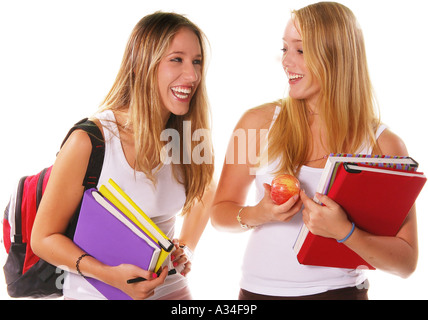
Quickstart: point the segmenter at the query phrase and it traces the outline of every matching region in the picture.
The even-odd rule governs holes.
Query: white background
[[[1,163],[0,206],[6,206],[12,185],[23,175],[35,173],[52,163],[63,137],[74,122],[93,113],[110,88],[117,73],[127,39],[134,25],[145,15],[157,10],[172,11],[184,14],[201,27],[211,41],[211,55],[207,83],[212,109],[217,176],[221,170],[226,145],[235,123],[246,109],[280,98],[287,92],[287,83],[280,62],[283,31],[292,9],[297,9],[314,1],[279,0],[179,1],[160,0],[156,1],[108,0],[75,1],[51,0],[24,0],[0,1],[0,101],[2,114],[0,122]],[[426,115],[426,100],[428,65],[426,57],[427,47],[425,36],[428,24],[422,0],[343,1],[356,15],[364,31],[371,75],[381,108],[382,120],[405,141],[412,157],[419,161],[421,170],[426,171],[428,155],[425,141],[427,136]],[[239,291],[240,268],[247,235],[220,233],[209,224],[200,242],[189,278],[195,299],[236,299]],[[428,242],[427,191],[427,186],[418,199],[420,258],[417,271],[407,280],[379,271],[371,271],[369,275],[371,283],[370,299],[427,299]],[[0,280],[0,298],[8,299],[1,273]],[[2,247],[0,258],[2,266],[5,255]]]

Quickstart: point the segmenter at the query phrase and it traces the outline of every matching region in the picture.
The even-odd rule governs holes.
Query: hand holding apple
[[[278,192],[278,185],[276,184],[274,178],[272,185],[263,182],[264,192],[263,198],[254,206],[248,206],[244,215],[244,223],[254,227],[262,225],[269,222],[289,222],[295,215],[301,211],[303,204],[299,196],[299,186],[300,184],[297,179],[291,178],[294,183],[294,190],[297,182],[297,191],[292,193],[288,198],[289,200],[285,203],[286,198],[281,200],[284,201],[283,205],[277,205],[274,199],[279,202],[282,202],[276,198],[276,195],[284,195],[283,192]],[[285,179],[289,181],[289,178]]]
[[[291,175],[287,174],[280,174],[273,179],[271,185],[271,191],[270,195],[272,200],[277,204],[280,205],[288,201],[292,197],[300,192],[300,183],[298,179]]]

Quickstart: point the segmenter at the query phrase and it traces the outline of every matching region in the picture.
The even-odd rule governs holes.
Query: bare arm
[[[31,245],[35,254],[50,263],[76,273],[76,261],[85,252],[75,245],[72,240],[64,235],[67,227],[82,197],[84,189],[82,183],[87,167],[92,147],[88,136],[83,130],[76,130],[69,138],[59,153],[56,160],[36,217],[32,232]],[[167,273],[166,269],[157,279],[151,280],[154,274],[150,272],[131,265],[122,265],[115,267],[108,266],[89,256],[81,260],[80,269],[84,275],[98,279],[122,290],[134,298],[145,298],[153,294],[154,288],[163,282]],[[128,286],[126,280],[137,277],[143,277],[150,280]]]
[[[70,239],[63,235],[81,199],[84,190],[82,183],[89,159],[91,150],[91,144],[89,138],[86,133],[80,130],[76,130],[71,136],[59,153],[52,170],[50,178],[43,197],[37,214],[32,232],[31,242],[32,248],[37,255],[49,262],[55,265],[65,265],[72,271],[74,270],[73,265],[78,257],[83,253]]]
[[[211,219],[213,226],[222,231],[237,232],[241,232],[247,230],[242,228],[237,219],[238,212],[243,207],[240,215],[242,223],[251,226],[257,226],[265,223],[269,221],[287,221],[300,210],[301,204],[298,198],[293,198],[284,204],[280,206],[274,204],[269,195],[270,186],[265,186],[265,196],[256,206],[244,207],[249,189],[255,177],[251,170],[251,164],[249,152],[251,150],[249,146],[254,143],[256,150],[260,151],[260,137],[261,129],[267,130],[271,122],[275,106],[273,105],[265,105],[266,106],[246,112],[236,126],[235,131],[242,133],[245,138],[244,142],[232,136],[228,147],[226,159],[224,163],[223,168],[211,210]],[[250,130],[255,130],[256,134],[255,139],[251,138]],[[242,162],[238,159],[246,159]]]
[[[172,254],[173,260],[177,265],[184,264],[183,270],[179,272],[184,275],[191,271],[191,257],[187,256],[188,252],[186,252],[178,245],[185,245],[190,249],[192,253],[195,251],[196,247],[209,220],[209,209],[211,206],[214,195],[216,185],[213,181],[210,186],[207,187],[201,201],[198,201],[185,216],[178,241],[176,244],[177,249]]]
[[[211,206],[216,188],[216,185],[213,181],[210,186],[206,190],[202,199],[202,201],[198,201],[192,208],[190,212],[185,215],[179,239],[181,243],[186,245],[193,251],[195,250],[201,236],[208,222],[209,218],[209,213],[208,211]]]
[[[380,269],[400,276],[405,278],[411,275],[416,268],[418,257],[418,244],[417,229],[416,208],[413,206],[395,238],[393,237],[377,237],[364,232],[358,229],[350,239],[347,244],[349,247],[358,253],[360,252],[376,266]],[[400,138],[387,129],[379,138],[379,145],[383,154],[407,156],[408,152],[404,143]]]

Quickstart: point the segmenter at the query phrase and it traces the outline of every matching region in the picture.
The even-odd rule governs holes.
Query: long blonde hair
[[[332,2],[320,2],[292,12],[293,18],[300,28],[303,45],[304,59],[308,69],[321,86],[319,102],[319,111],[327,139],[325,148],[333,153],[358,153],[362,145],[368,145],[377,150],[375,132],[381,122],[375,108],[376,104],[369,75],[362,31],[352,11],[343,5]],[[296,175],[304,164],[311,151],[311,133],[309,125],[305,101],[288,97],[280,102],[282,109],[269,134],[269,159],[281,158],[279,172],[285,172]]]
[[[209,108],[205,79],[206,38],[202,31],[186,17],[174,13],[156,12],[141,19],[134,28],[128,41],[119,72],[111,89],[102,104],[100,110],[124,111],[128,113],[128,125],[133,133],[136,152],[135,169],[143,172],[156,185],[156,173],[155,168],[160,169],[161,165],[161,151],[166,142],[160,140],[162,130],[175,128],[180,134],[180,146],[184,146],[183,135],[183,121],[191,121],[191,132],[201,129],[210,129]],[[171,114],[165,128],[161,115],[161,102],[158,84],[158,67],[175,35],[182,28],[188,28],[194,32],[199,40],[202,56],[202,73],[200,83],[191,100],[188,113],[182,116]],[[188,212],[196,199],[200,200],[212,179],[214,168],[213,162],[197,164],[192,161],[188,164],[183,162],[184,152],[190,152],[197,142],[192,141],[191,148],[184,148],[181,153],[181,160],[179,164],[173,164],[173,173],[177,181],[185,186],[186,194],[186,201],[183,208],[183,213]],[[210,150],[203,150],[213,155],[211,140],[203,143],[210,145]],[[146,152],[151,149],[155,152]]]

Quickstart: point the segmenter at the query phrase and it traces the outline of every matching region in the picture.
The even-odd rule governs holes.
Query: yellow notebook
[[[133,200],[111,179],[109,179],[108,183],[99,187],[99,192],[112,203],[130,219],[134,223],[156,242],[160,245],[161,249],[158,261],[155,268],[155,272],[159,271],[159,270],[174,247],[173,243],[151,219],[145,214],[141,208],[137,206]]]

